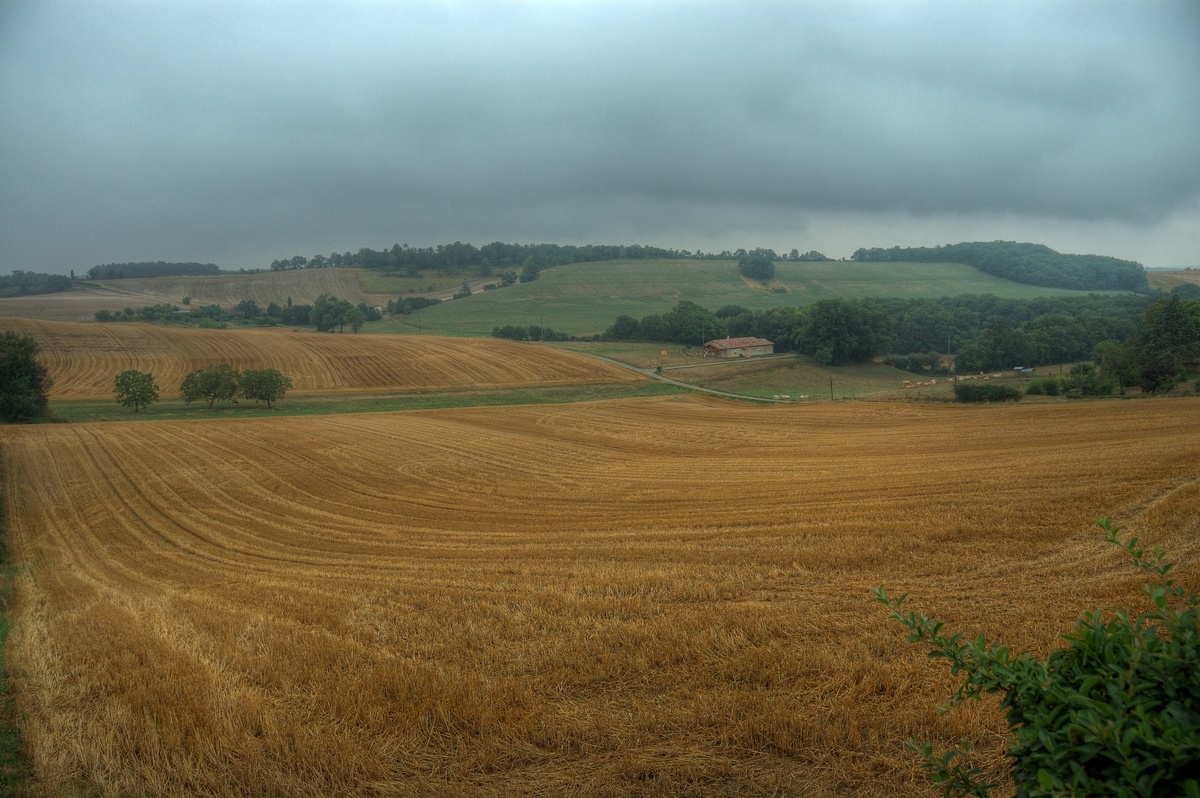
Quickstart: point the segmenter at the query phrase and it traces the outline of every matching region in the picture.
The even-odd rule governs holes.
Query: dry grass
[[[408,391],[478,387],[615,383],[644,379],[629,370],[571,353],[495,339],[472,339],[302,332],[283,328],[223,330],[182,329],[146,324],[112,324],[47,322],[0,317],[0,331],[13,330],[33,337],[55,383],[49,396],[53,400],[113,398],[113,378],[127,368],[153,373],[164,397],[175,397],[184,376],[193,369],[225,362],[239,369],[275,368],[292,377],[295,393],[375,390]]]
[[[97,311],[119,312],[127,307],[139,308],[163,303],[181,305],[184,297],[190,297],[193,306],[216,304],[228,308],[245,299],[255,299],[263,308],[272,302],[284,306],[290,297],[295,304],[311,304],[323,293],[358,303],[381,305],[394,296],[369,293],[363,285],[364,272],[356,269],[316,269],[239,275],[137,278],[80,282],[74,291],[26,297],[0,298],[0,316],[31,318],[54,321],[92,321]]]
[[[933,795],[903,743],[910,734],[946,742],[979,737],[993,775],[1000,774],[1002,724],[990,706],[937,714],[952,684],[942,668],[911,648],[868,591],[881,582],[971,634],[1001,636],[1020,649],[1048,652],[1081,609],[1136,603],[1138,578],[1091,526],[1107,512],[1166,546],[1193,590],[1199,583],[1200,399],[979,408],[869,404],[751,407],[691,396],[586,404],[291,419],[42,426],[3,429],[0,450],[12,548],[18,567],[18,616],[8,651],[40,795],[355,795],[532,796]]]

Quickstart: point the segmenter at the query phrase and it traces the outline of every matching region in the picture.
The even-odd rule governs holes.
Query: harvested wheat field
[[[243,300],[252,299],[264,307],[273,302],[283,306],[290,297],[296,304],[311,304],[323,293],[353,302],[383,305],[391,296],[366,293],[359,269],[309,269],[295,271],[213,276],[190,276],[81,281],[73,291],[22,297],[0,298],[0,316],[23,317],[55,321],[92,321],[97,311],[119,312],[127,307],[139,308],[163,303],[181,305],[184,297],[190,297],[193,306],[215,304],[229,308]]]
[[[868,592],[881,582],[967,633],[1001,637],[1020,649],[1049,652],[1082,609],[1138,606],[1140,578],[1092,526],[1105,513],[1167,548],[1185,585],[1200,587],[1200,399],[973,408],[860,403],[762,408],[690,396],[563,405],[297,418],[30,426],[0,432],[10,543],[18,570],[16,619],[7,651],[39,795],[164,796],[567,796],[935,795],[903,741],[911,735],[944,743],[980,739],[984,766],[1002,779],[1002,724],[993,706],[969,705],[938,715],[953,685],[943,668],[913,648]]]
[[[112,399],[114,376],[130,368],[154,374],[163,397],[176,397],[185,374],[197,368],[226,362],[237,369],[275,368],[292,378],[294,392],[326,392],[375,390],[412,391],[480,387],[617,383],[645,379],[621,367],[573,353],[503,340],[302,332],[284,328],[216,330],[182,329],[146,324],[44,322],[0,317],[0,331],[13,330],[33,337],[54,381],[50,400]]]

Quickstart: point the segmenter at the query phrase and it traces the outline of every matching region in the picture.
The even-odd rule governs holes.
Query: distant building
[[[774,343],[763,338],[751,337],[717,339],[704,344],[703,351],[705,357],[711,356],[728,358],[739,357],[749,357],[774,353]]]

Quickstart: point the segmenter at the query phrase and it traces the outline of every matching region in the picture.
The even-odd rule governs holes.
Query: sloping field
[[[290,296],[295,304],[311,304],[323,293],[355,303],[383,304],[391,297],[372,294],[364,290],[359,269],[314,269],[239,275],[166,277],[91,281],[81,282],[76,290],[56,294],[0,299],[0,315],[58,321],[91,321],[100,309],[115,312],[128,307],[138,308],[162,303],[181,305],[184,297],[190,297],[193,305],[215,304],[230,308],[242,300],[253,299],[264,308],[272,302],[284,306]]]
[[[43,425],[2,430],[0,458],[17,579],[17,615],[9,648],[20,717],[42,795],[561,796],[935,795],[904,748],[904,738],[980,739],[984,766],[997,778],[1002,726],[994,707],[965,706],[939,716],[952,684],[941,666],[904,644],[905,634],[868,595],[881,582],[970,634],[984,633],[1044,654],[1082,609],[1136,604],[1140,578],[1091,525],[1107,512],[1168,550],[1185,585],[1200,587],[1200,399],[988,408],[841,403],[799,407],[751,407],[692,397],[587,404],[234,421]]]
[[[932,298],[968,293],[1027,299],[1045,296],[1082,295],[1086,292],[1030,286],[1000,279],[963,264],[873,263],[843,262],[807,263],[779,262],[776,268],[776,280],[785,292],[760,291],[742,279],[735,262],[699,260],[635,260],[564,265],[545,270],[537,281],[485,292],[420,311],[424,331],[461,335],[489,335],[494,327],[508,325],[538,325],[577,335],[603,332],[620,314],[640,318],[653,313],[667,313],[680,300],[688,300],[714,311],[725,305],[740,305],[759,311],[782,306],[803,306],[823,299],[879,297]],[[401,332],[411,329],[396,322],[395,330]]]
[[[1147,275],[1151,288],[1162,291],[1170,291],[1178,286],[1187,284],[1200,285],[1200,269],[1189,269],[1166,271],[1149,271]]]
[[[628,382],[643,379],[631,371],[574,353],[498,340],[300,332],[282,328],[219,330],[180,329],[147,324],[117,324],[46,322],[0,317],[0,331],[14,330],[34,337],[54,382],[50,395],[52,400],[112,398],[114,376],[130,368],[153,374],[164,398],[177,396],[184,375],[197,368],[226,362],[238,369],[274,368],[291,377],[295,392],[322,392],[376,390],[410,391],[459,388]]]

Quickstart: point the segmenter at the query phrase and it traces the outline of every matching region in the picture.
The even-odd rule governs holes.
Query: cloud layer
[[[1179,229],[1181,219],[1200,218],[1200,11],[1190,2],[870,3],[412,3],[17,3],[0,15],[0,267],[63,271],[115,260],[211,260],[227,267],[258,267],[287,254],[452,241],[635,242],[676,247],[804,246],[837,228],[848,246],[948,243],[959,230],[1007,231],[1052,223],[1098,240],[1092,250],[1150,261],[1151,257],[1104,250],[1103,244]],[[1200,264],[1199,240],[1185,234],[1155,250]],[[913,241],[874,239],[880,228],[950,237]]]

